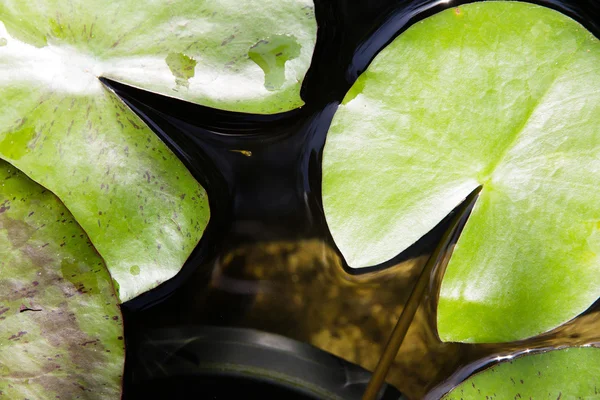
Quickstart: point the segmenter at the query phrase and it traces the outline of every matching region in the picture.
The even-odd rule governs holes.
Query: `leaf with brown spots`
[[[100,76],[209,106],[242,112],[273,113],[301,107],[300,87],[310,62],[316,39],[316,23],[311,0],[218,0],[163,2],[116,1],[92,8],[87,0],[2,0],[0,4],[0,100],[11,105],[0,112],[0,158],[9,162],[58,196],[85,230],[103,258],[117,286],[121,302],[129,300],[171,278],[178,272],[199,241],[209,220],[210,212],[206,193],[177,158],[123,102],[101,85]],[[133,265],[140,269],[139,275],[130,273]],[[8,209],[6,205],[0,205],[0,215]],[[256,46],[266,41],[272,44]]]
[[[169,149],[115,94],[105,89],[95,76],[80,71],[76,73],[66,62],[80,63],[85,59],[51,45],[38,49],[9,36],[1,22],[3,17],[0,4],[0,37],[7,35],[9,43],[0,49],[0,100],[10,101],[11,106],[0,111],[0,159],[6,160],[58,196],[87,233],[104,260],[113,278],[118,284],[120,301],[126,301],[173,277],[180,269],[200,239],[208,222],[210,214],[207,196],[203,188]],[[32,71],[24,72],[21,63],[36,65],[35,56],[50,58],[38,61],[39,67],[55,74],[67,74],[62,82],[54,75],[48,81]],[[142,272],[136,277],[129,272],[132,265],[138,265]],[[10,208],[9,203],[0,205],[0,215]],[[187,194],[185,199],[180,198],[181,193]],[[172,218],[175,211],[179,217]]]
[[[5,204],[5,211],[0,214],[0,394],[6,399],[72,399],[77,398],[114,399],[120,396],[124,358],[123,329],[117,300],[109,273],[83,231],[63,205],[54,195],[5,162],[0,160],[0,204]],[[104,320],[105,314],[112,317]]]
[[[503,362],[475,375],[456,387],[442,398],[442,400],[475,399],[487,398],[492,399],[560,399],[564,394],[568,399],[583,398],[597,398],[597,388],[600,384],[600,349],[593,347],[572,347],[535,354],[525,355],[508,362]]]

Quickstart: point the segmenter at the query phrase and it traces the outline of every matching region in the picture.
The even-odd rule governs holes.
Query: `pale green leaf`
[[[0,79],[22,78],[28,81],[35,77],[52,83],[56,90],[83,93],[98,91],[98,75],[170,96],[221,109],[267,114],[290,110],[301,106],[300,87],[310,63],[316,39],[316,23],[312,0],[159,0],[147,1],[119,0],[100,3],[88,0],[3,0],[0,4],[0,18],[13,38],[40,48],[16,47],[1,49],[21,67]]]
[[[328,225],[335,241],[350,266],[357,268],[378,264],[397,255],[434,227],[478,185],[484,187],[455,249],[442,284],[438,310],[438,331],[445,341],[484,342],[510,341],[530,337],[551,329],[578,315],[600,296],[600,193],[597,189],[600,176],[600,42],[576,22],[549,8],[518,2],[482,2],[449,9],[414,25],[383,50],[350,90],[332,121],[323,156],[323,202]]]
[[[208,201],[204,190],[181,163],[149,128],[112,93],[100,87],[98,94],[82,96],[55,91],[42,82],[10,83],[0,89],[0,97],[11,107],[0,112],[0,157],[8,161],[39,183],[51,190],[62,200],[85,230],[106,262],[111,274],[118,284],[120,300],[126,301],[170,278],[177,273],[201,237],[209,217]],[[143,273],[136,275],[130,271],[138,267]]]
[[[121,315],[109,273],[84,232],[61,202],[52,193],[33,182],[4,161],[0,162],[0,397],[8,399],[73,399],[77,398],[116,399],[120,396],[124,357],[123,329]]]
[[[211,106],[236,111],[271,113],[289,110],[302,105],[299,93],[302,80],[310,62],[315,41],[316,24],[312,2],[298,0],[272,1],[116,1],[99,5],[89,1],[33,1],[11,0],[0,3],[0,98],[5,106],[0,113],[0,156],[52,191],[62,200],[89,235],[118,285],[120,300],[126,301],[174,276],[198,242],[208,222],[209,210],[205,191],[161,141],[115,95],[104,88],[98,78],[102,76],[160,93]]]
[[[509,361],[503,362],[471,377],[447,394],[442,399],[447,400],[488,399],[492,400],[515,399],[590,399],[600,397],[600,349],[592,347],[584,347],[555,350],[539,354],[525,355]]]

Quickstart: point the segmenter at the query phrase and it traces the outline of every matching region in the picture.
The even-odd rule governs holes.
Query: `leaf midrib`
[[[488,164],[479,174],[479,181],[484,187],[489,186],[493,174],[503,162],[506,158],[523,133],[530,122],[532,117],[541,105],[545,104],[544,100],[551,92],[560,78],[563,76],[563,72],[576,61],[575,55],[583,48],[585,37],[583,40],[579,41],[575,50],[571,53],[570,57],[566,58],[556,70],[558,71],[552,80],[544,90],[537,100],[528,111],[520,124],[509,134],[510,139],[506,145],[498,152],[496,157],[488,163]]]

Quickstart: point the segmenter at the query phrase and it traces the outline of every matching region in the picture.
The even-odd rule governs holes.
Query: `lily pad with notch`
[[[397,255],[427,233],[477,187],[483,188],[456,246],[443,279],[438,306],[438,332],[444,341],[479,342],[502,342],[527,338],[548,331],[580,314],[600,296],[599,224],[600,218],[600,193],[597,189],[600,166],[600,42],[577,22],[549,8],[518,2],[482,2],[449,9],[415,24],[384,49],[352,87],[337,111],[328,134],[323,156],[323,204],[328,226],[335,241],[350,267],[361,268],[379,264]]]
[[[0,156],[59,197],[84,229],[104,259],[117,286],[120,300],[127,301],[171,278],[177,273],[202,236],[210,216],[207,194],[180,161],[114,93],[104,87],[97,77],[105,77],[162,94],[228,110],[263,113],[274,113],[303,105],[299,95],[301,82],[310,62],[316,34],[316,25],[312,3],[298,0],[274,1],[180,1],[150,5],[132,1],[119,1],[97,7],[84,0],[65,3],[49,0],[40,2],[8,0],[0,3],[0,69],[0,99],[9,106],[0,111]],[[278,32],[281,47],[264,49],[256,43],[268,43],[273,32]],[[270,59],[262,53],[276,49],[276,62],[263,65],[258,59]],[[273,87],[264,87],[271,74],[277,79]]]

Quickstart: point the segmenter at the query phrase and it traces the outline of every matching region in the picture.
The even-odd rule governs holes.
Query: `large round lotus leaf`
[[[600,391],[600,349],[591,347],[570,348],[523,356],[507,362],[503,362],[472,377],[455,388],[442,399],[444,400],[479,399],[499,400],[504,399],[584,399],[598,398]]]
[[[96,252],[84,232],[61,202],[50,192],[30,180],[7,163],[0,161],[0,268],[0,397],[8,399],[73,399],[77,398],[114,399],[119,398],[124,360],[123,330],[121,316],[111,279],[101,258]]]
[[[221,109],[258,113],[275,113],[296,108],[303,104],[299,94],[302,81],[310,63],[316,39],[317,29],[312,0],[119,0],[104,2],[85,0],[3,0],[0,4],[0,18],[13,38],[34,47],[10,44],[0,59],[9,57],[9,73],[0,79],[32,81],[37,80],[52,86],[57,90],[80,93],[98,93],[97,76],[102,76],[163,94]]]
[[[0,111],[0,156],[55,193],[66,205],[87,233],[106,263],[112,276],[120,287],[119,298],[126,301],[172,277],[177,273],[201,237],[210,216],[206,193],[182,164],[146,125],[86,69],[94,70],[94,53],[84,55],[83,50],[51,45],[38,48],[12,37],[0,22],[0,37],[4,46],[0,47],[0,98],[3,107]],[[10,4],[4,1],[0,6],[0,21],[10,15],[3,11]],[[17,2],[14,7],[24,7],[25,2]],[[31,10],[37,10],[39,6],[29,5]],[[58,2],[66,7],[73,3]]]
[[[438,330],[443,341],[494,342],[522,339],[552,329],[581,313],[600,296],[600,61],[600,42],[579,24],[556,11],[531,4],[512,2],[483,2],[450,9],[415,24],[383,50],[347,94],[332,123],[323,155],[323,203],[328,225],[337,244],[351,268],[378,264],[395,256],[428,232],[480,184],[484,187],[451,257],[441,288],[438,311]]]

